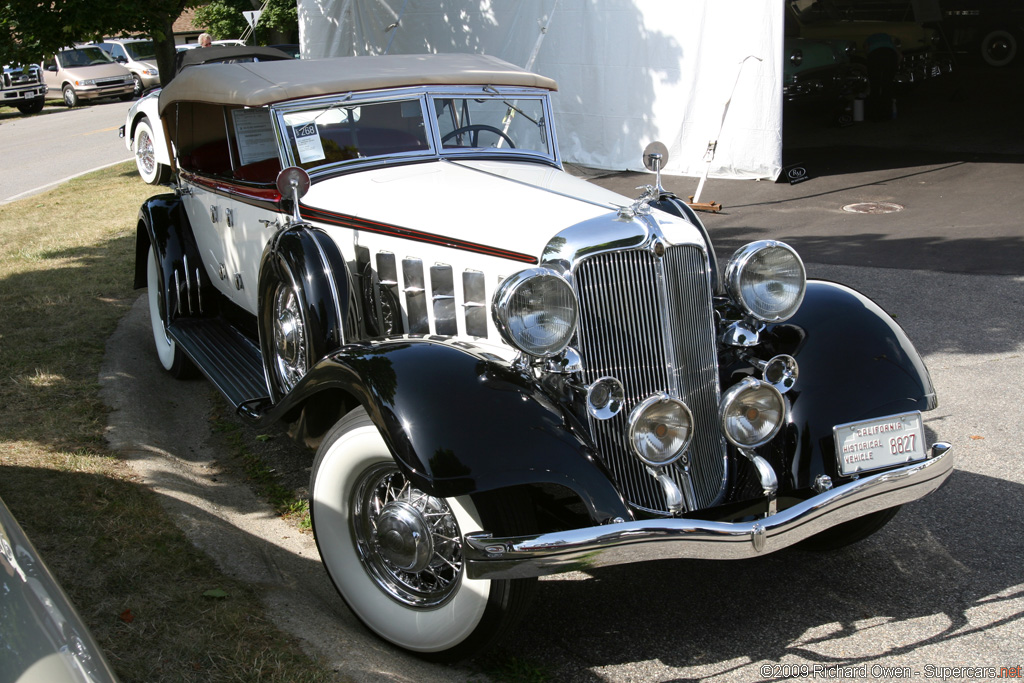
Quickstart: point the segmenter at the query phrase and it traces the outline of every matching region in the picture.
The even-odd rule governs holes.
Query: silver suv
[[[160,77],[156,62],[155,49],[152,41],[144,39],[112,39],[95,44],[131,71],[134,82],[134,94],[139,97],[143,92],[160,84]]]

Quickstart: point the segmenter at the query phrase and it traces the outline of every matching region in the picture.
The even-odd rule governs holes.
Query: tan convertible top
[[[159,95],[159,109],[162,114],[172,103],[187,101],[242,106],[260,106],[283,101],[314,96],[397,87],[431,85],[480,85],[530,87],[557,90],[554,80],[524,70],[491,56],[463,54],[342,57],[312,60],[289,60],[202,65],[184,69]]]

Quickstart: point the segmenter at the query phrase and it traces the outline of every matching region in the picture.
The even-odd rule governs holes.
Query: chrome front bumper
[[[932,446],[929,458],[897,469],[864,476],[767,517],[749,522],[732,523],[687,519],[643,520],[549,533],[533,536],[495,538],[486,533],[468,534],[463,549],[468,577],[475,579],[525,578],[640,561],[663,559],[744,559],[780,550],[836,525],[867,514],[917,500],[937,489],[951,473],[954,462],[950,444],[940,442]]]

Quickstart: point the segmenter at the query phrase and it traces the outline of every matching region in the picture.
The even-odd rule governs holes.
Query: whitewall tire
[[[195,376],[195,367],[188,358],[168,335],[166,328],[166,305],[163,299],[163,292],[160,269],[154,248],[150,246],[147,259],[147,289],[151,327],[158,359],[162,367],[173,376],[182,379]]]
[[[473,580],[466,577],[461,552],[461,534],[486,528],[470,497],[441,499],[430,496],[409,485],[397,467],[377,429],[364,410],[358,409],[341,420],[324,438],[312,470],[310,511],[315,538],[325,567],[343,599],[366,626],[387,641],[432,660],[450,660],[471,656],[491,643],[513,624],[528,602],[536,580]]]
[[[155,139],[152,127],[148,118],[144,117],[136,124],[133,140],[133,147],[137,169],[142,179],[149,184],[166,184],[170,178],[170,168],[157,160],[155,148]]]

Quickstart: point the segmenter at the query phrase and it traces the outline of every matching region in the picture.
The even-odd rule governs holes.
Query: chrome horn
[[[751,357],[747,359],[762,373],[762,379],[782,393],[789,391],[795,384],[799,375],[799,370],[797,362],[792,356],[785,354],[779,354],[766,361]]]

